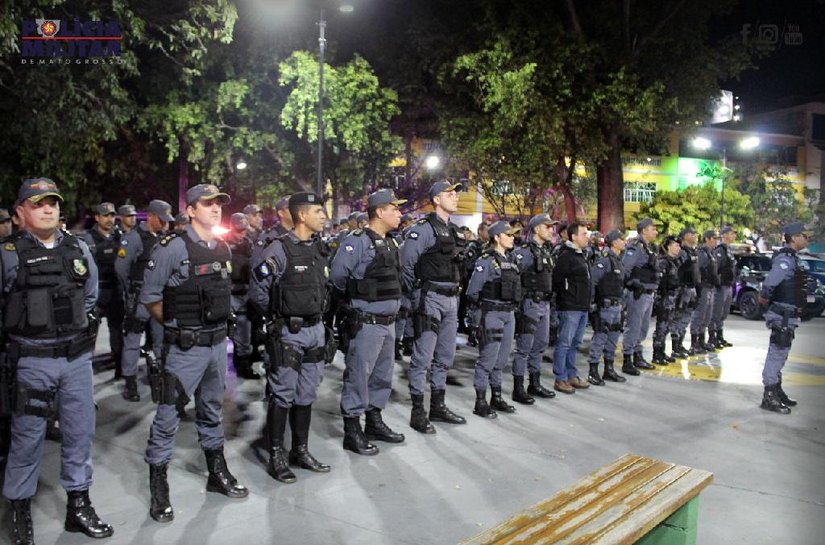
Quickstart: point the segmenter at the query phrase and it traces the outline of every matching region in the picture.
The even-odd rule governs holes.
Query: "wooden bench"
[[[467,545],[502,544],[629,545],[694,545],[696,541],[699,493],[713,481],[712,473],[636,455],[628,454],[587,476],[571,487],[463,543]]]

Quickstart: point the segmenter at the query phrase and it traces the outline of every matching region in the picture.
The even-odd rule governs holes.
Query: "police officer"
[[[323,242],[315,235],[323,229],[325,218],[322,198],[312,193],[301,192],[290,196],[288,206],[294,225],[293,229],[267,246],[257,261],[253,256],[249,298],[268,321],[268,336],[265,344],[269,353],[268,386],[272,394],[269,398],[266,425],[270,454],[268,471],[276,480],[287,483],[295,482],[296,477],[288,465],[294,465],[316,472],[330,472],[330,466],[320,462],[307,450],[312,407],[323,376],[324,363],[334,352],[330,332],[326,331],[322,321],[328,298],[328,263]],[[283,437],[288,417],[292,433],[292,447],[287,461],[283,447]]]
[[[397,199],[391,190],[386,189],[373,192],[368,198],[369,226],[364,229],[357,229],[347,236],[332,263],[331,279],[335,288],[344,294],[347,319],[338,326],[347,329],[341,335],[349,340],[347,344],[341,401],[345,432],[343,443],[344,448],[363,455],[375,455],[380,450],[368,440],[398,443],[404,442],[404,435],[395,432],[384,423],[381,413],[390,398],[394,363],[395,329],[394,319],[400,308],[401,288],[398,242],[388,233],[398,227],[401,215],[399,208],[407,200]],[[366,414],[365,429],[361,428],[360,417]]]
[[[257,239],[257,236],[263,231],[263,214],[262,209],[255,203],[246,205],[243,209],[243,214],[245,215],[248,224],[246,236],[253,241]]]
[[[209,474],[206,489],[233,498],[242,498],[248,495],[248,489],[239,484],[226,465],[223,450],[225,436],[222,421],[222,405],[227,365],[227,322],[231,314],[230,251],[226,243],[214,236],[212,229],[221,223],[221,207],[230,202],[229,196],[210,184],[199,184],[187,190],[186,199],[190,222],[181,234],[171,233],[162,238],[155,247],[145,272],[139,301],[146,306],[151,316],[164,324],[163,355],[160,368],[150,370],[154,401],[159,403],[151,428],[145,458],[150,467],[151,517],[158,522],[171,522],[174,514],[169,498],[167,472],[180,419],[178,411],[194,395],[199,442],[205,454]]]
[[[600,257],[601,253],[600,243],[601,241],[601,233],[598,231],[592,231],[589,236],[589,245],[585,248],[584,253],[589,265],[592,267],[596,260]]]
[[[711,320],[709,324],[709,339],[708,344],[714,346],[719,349],[732,346],[723,336],[723,330],[724,322],[730,311],[733,284],[736,276],[736,262],[730,246],[736,239],[736,231],[730,226],[724,226],[720,232],[721,240],[713,251],[717,260],[720,283],[714,294],[714,304]]]
[[[624,234],[617,229],[609,232],[605,238],[605,249],[595,263],[591,271],[591,282],[593,289],[595,306],[593,325],[594,332],[589,353],[589,371],[588,382],[595,385],[603,385],[605,380],[620,383],[627,381],[624,377],[615,372],[614,363],[617,344],[623,330],[624,303],[623,298],[623,269],[620,256],[625,247]],[[605,368],[603,375],[599,377],[598,364],[603,355]],[[635,374],[640,372],[634,368]]]
[[[711,229],[703,233],[704,244],[698,251],[698,261],[700,272],[701,282],[697,291],[698,303],[691,324],[691,347],[697,347],[696,354],[704,354],[715,351],[715,347],[705,341],[705,332],[711,319],[713,307],[715,290],[720,284],[716,255],[713,251],[717,243],[717,236],[716,231]]]
[[[4,239],[12,234],[12,219],[7,209],[3,208],[0,208],[0,240]]]
[[[460,184],[440,180],[429,189],[429,197],[435,210],[411,228],[405,241],[401,246],[402,280],[405,290],[411,294],[415,335],[414,347],[409,370],[410,390],[413,405],[411,413],[410,427],[422,433],[435,433],[431,420],[454,424],[465,424],[466,420],[449,409],[445,403],[447,371],[452,367],[456,351],[457,313],[459,286],[466,242],[459,230],[448,218],[458,210],[458,196],[456,192]],[[426,379],[428,370],[430,374],[431,399],[429,419],[423,405]]]
[[[549,317],[551,308],[553,263],[550,244],[553,225],[557,223],[546,214],[540,214],[532,217],[528,224],[529,232],[525,243],[512,251],[521,273],[523,298],[516,316],[515,347],[512,369],[514,383],[512,397],[514,401],[525,404],[532,404],[536,401],[533,396],[543,398],[554,398],[555,393],[541,385],[542,356],[548,344],[549,328]],[[529,385],[526,392],[524,386],[524,377],[529,371]]]
[[[653,351],[652,364],[665,365],[675,362],[675,358],[666,354],[665,345],[668,333],[674,332],[673,322],[675,317],[676,300],[679,294],[680,286],[679,270],[680,266],[679,257],[681,250],[679,242],[673,236],[668,236],[663,242],[661,247],[662,253],[659,258],[659,268],[661,276],[654,303],[654,310],[656,317],[656,324],[653,339]]]
[[[174,232],[179,234],[184,232],[186,226],[190,223],[189,217],[186,213],[182,212],[175,216],[174,222],[175,220],[174,227]]]
[[[97,306],[97,316],[106,318],[109,333],[110,347],[115,369],[115,377],[119,378],[122,373],[121,364],[123,349],[123,324],[124,310],[122,294],[118,284],[117,276],[115,270],[115,262],[121,241],[121,232],[115,225],[115,206],[111,203],[105,202],[97,205],[95,217],[96,223],[85,235],[83,239],[89,247],[94,257],[99,273],[99,280]]]
[[[685,349],[683,341],[694,310],[697,304],[697,288],[701,282],[701,277],[698,260],[698,251],[696,247],[697,238],[695,230],[691,227],[686,227],[680,232],[678,240],[681,246],[680,255],[678,259],[679,267],[679,288],[673,323],[674,330],[671,336],[673,355],[680,358],[684,358],[696,354],[697,346],[691,346],[690,350]]]
[[[626,245],[625,254],[622,259],[625,282],[625,304],[627,316],[623,339],[623,373],[635,375],[634,370],[638,368],[651,370],[654,366],[644,359],[642,353],[642,343],[647,335],[656,290],[659,283],[659,273],[657,259],[657,252],[653,249],[652,244],[658,234],[656,226],[651,218],[645,218],[637,223],[638,237]]]
[[[792,223],[785,226],[783,230],[785,246],[773,255],[771,271],[763,282],[759,300],[760,304],[769,306],[765,316],[767,326],[771,331],[770,342],[762,376],[764,391],[761,408],[782,414],[789,414],[792,407],[797,405],[797,401],[788,397],[782,387],[782,370],[787,360],[795,333],[805,309],[807,301],[807,277],[797,253],[808,246],[808,238],[803,223]]]
[[[402,356],[411,356],[412,352],[414,337],[413,323],[411,317],[412,313],[410,297],[408,292],[402,292],[401,305],[395,324],[396,336],[396,347],[395,360],[402,360]],[[406,238],[410,228],[414,225],[416,218],[413,214],[406,214],[402,216],[402,221],[398,230],[399,234],[396,240],[400,246]]]
[[[125,235],[132,231],[135,227],[137,222],[135,205],[125,204],[118,207],[118,215],[120,222],[120,227],[123,235]]]
[[[231,251],[232,310],[235,317],[235,326],[232,336],[234,347],[233,361],[238,377],[252,379],[260,378],[252,369],[251,353],[252,355],[251,324],[247,314],[248,292],[248,287],[250,276],[250,262],[252,253],[253,243],[249,236],[251,226],[248,221],[249,213],[234,213],[229,220],[231,228],[225,239]]]
[[[161,322],[150,317],[148,310],[138,300],[143,283],[145,270],[150,260],[152,251],[161,234],[166,231],[172,218],[171,207],[167,202],[160,200],[152,200],[147,207],[147,219],[123,237],[115,264],[115,268],[125,301],[124,346],[121,364],[125,385],[122,395],[127,401],[136,402],[141,400],[137,386],[138,361],[140,353],[140,345],[142,334],[148,330],[153,346],[154,358],[160,360],[163,340],[163,326]]]
[[[473,308],[474,319],[479,331],[479,357],[475,364],[474,383],[476,394],[474,414],[486,418],[495,418],[498,411],[513,413],[516,409],[502,399],[502,371],[509,358],[516,325],[514,311],[521,302],[521,279],[516,259],[507,252],[513,248],[515,235],[520,232],[520,228],[511,226],[505,221],[498,221],[489,228],[491,246],[485,250],[476,262],[467,290],[467,297]],[[488,384],[492,391],[489,405],[486,398]]]
[[[34,543],[30,503],[36,491],[47,419],[58,410],[62,433],[61,458],[61,484],[69,496],[64,529],[97,539],[113,535],[113,528],[100,520],[90,502],[88,490],[92,482],[91,446],[95,428],[92,358],[95,340],[94,314],[98,279],[96,265],[86,244],[74,236],[57,228],[63,198],[54,182],[46,177],[23,181],[14,207],[23,229],[0,246],[0,259],[3,333],[8,336],[7,356],[16,368],[16,400],[11,421],[11,446],[6,466],[3,493],[11,502],[10,542],[15,544]]]
[[[275,240],[285,235],[295,227],[289,211],[289,197],[282,197],[276,205],[276,214],[278,218],[278,222],[259,234],[255,240],[251,261],[256,262],[262,261],[260,257],[263,251]]]

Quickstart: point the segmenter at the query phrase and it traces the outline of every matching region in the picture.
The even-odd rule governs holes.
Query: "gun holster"
[[[164,345],[160,361],[146,361],[149,365],[149,377],[152,402],[163,405],[175,405],[182,408],[189,402],[189,398],[184,389],[177,376],[171,373],[166,370],[166,361],[168,357],[169,347],[168,343]]]

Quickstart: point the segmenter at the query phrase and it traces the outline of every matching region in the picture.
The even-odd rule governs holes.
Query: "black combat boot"
[[[209,472],[206,490],[212,492],[217,492],[232,498],[244,498],[248,496],[249,492],[245,486],[238,484],[237,479],[230,473],[224,456],[223,447],[215,449],[205,449],[204,452],[206,458],[208,471]]]
[[[589,362],[589,374],[587,379],[589,383],[594,385],[603,386],[605,383],[601,376],[599,374],[598,366],[598,362]]]
[[[688,357],[690,355],[688,351],[683,346],[684,335],[672,335],[671,338],[672,354],[675,358],[679,358],[683,359]]]
[[[235,355],[233,360],[237,376],[241,378],[255,380],[261,377],[252,370],[252,360],[250,356],[239,356]]]
[[[367,438],[372,441],[381,441],[391,443],[403,443],[406,437],[401,433],[393,431],[382,419],[381,410],[377,408],[374,408],[366,411],[365,416],[365,424],[364,431]]]
[[[286,453],[283,447],[283,438],[287,422],[289,409],[277,406],[275,402],[271,400],[268,406],[266,429],[266,434],[269,453],[268,473],[275,479],[281,482],[289,484],[296,482],[296,476],[289,467],[287,459]]]
[[[125,376],[125,386],[122,392],[122,397],[126,400],[132,402],[140,402],[140,396],[138,392],[136,376]]]
[[[689,351],[688,350],[689,355],[703,355],[707,353],[703,346],[702,341],[702,336],[697,334],[691,334],[691,345]]]
[[[326,473],[331,470],[330,466],[319,461],[308,451],[308,441],[309,429],[311,421],[311,405],[300,406],[294,404],[290,410],[289,418],[292,435],[292,448],[289,454],[289,463],[314,472],[322,473]]]
[[[652,369],[656,368],[646,360],[645,360],[641,351],[633,353],[633,362],[634,366],[638,369]]]
[[[778,391],[780,386],[777,384],[770,386],[765,386],[761,408],[772,412],[776,412],[782,414],[790,414],[791,410],[788,406],[784,404],[780,398]]]
[[[733,344],[724,339],[723,333],[723,329],[721,328],[717,330],[717,344],[722,347],[731,347],[734,345]]]
[[[150,492],[151,496],[150,515],[155,521],[163,523],[170,522],[174,519],[174,512],[169,499],[169,487],[167,477],[168,462],[159,464],[150,464]]]
[[[603,379],[606,381],[610,381],[620,383],[626,382],[626,378],[620,375],[615,371],[614,366],[614,360],[605,359],[604,362],[605,370],[604,368]]]
[[[30,498],[18,500],[11,500],[11,525],[9,533],[9,537],[11,545],[34,545],[33,534],[33,527],[31,513]]]
[[[426,411],[424,407],[424,396],[422,395],[411,394],[412,402],[412,406],[410,422],[410,426],[416,431],[427,434],[433,434],[437,432],[428,419]]]
[[[542,386],[541,381],[541,372],[531,372],[529,375],[529,384],[527,389],[527,393],[532,396],[540,398],[553,398],[557,395],[552,391]]]
[[[664,345],[654,345],[653,350],[652,363],[659,365],[667,365],[668,363],[666,358],[664,349]]]
[[[395,345],[395,352],[394,357],[396,361],[398,361],[402,360],[402,341],[400,340],[396,340]]]
[[[497,417],[497,414],[488,403],[486,399],[486,390],[476,390],[476,399],[473,413],[484,418],[493,419]]]
[[[713,330],[708,330],[708,337],[706,342],[704,331],[700,336],[700,342],[703,349],[709,354],[716,353],[717,349],[715,345],[715,334]]]
[[[345,433],[343,441],[343,448],[354,452],[361,455],[371,456],[379,453],[379,449],[368,441],[361,427],[360,421],[360,417],[344,417],[344,427]]]
[[[466,424],[466,419],[456,414],[447,407],[445,403],[445,390],[431,390],[431,400],[429,417],[431,421],[437,421],[452,424]]]
[[[113,535],[113,527],[99,519],[92,505],[89,497],[88,490],[72,491],[68,492],[67,510],[64,528],[67,532],[81,532],[92,538],[105,538]]]
[[[516,402],[523,404],[530,405],[535,403],[535,398],[526,392],[524,386],[524,376],[513,376],[513,388],[512,399]]]
[[[777,393],[779,398],[783,404],[789,407],[793,407],[797,406],[798,402],[788,396],[782,387],[782,381],[780,377],[780,381],[777,385]]]
[[[635,367],[632,354],[623,354],[623,361],[622,372],[629,375],[634,376],[640,375],[640,371]]]
[[[516,408],[505,401],[502,396],[502,389],[500,385],[498,386],[491,386],[491,398],[490,405],[492,409],[505,413],[516,413]]]

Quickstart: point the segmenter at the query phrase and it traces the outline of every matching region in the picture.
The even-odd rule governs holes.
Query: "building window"
[[[624,182],[624,202],[638,202],[640,203],[653,201],[656,191],[656,182]]]

